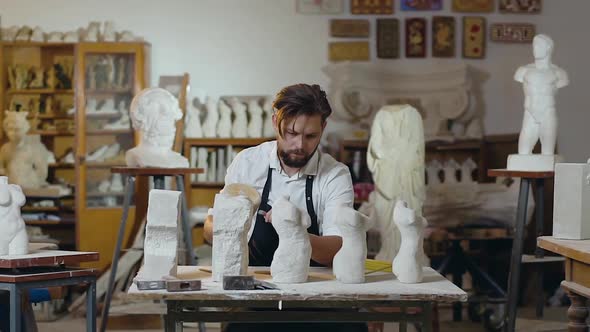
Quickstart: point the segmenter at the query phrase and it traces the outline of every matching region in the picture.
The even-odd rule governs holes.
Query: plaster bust
[[[8,176],[11,182],[16,184],[24,188],[38,188],[47,185],[46,181],[48,173],[48,157],[49,153],[47,149],[40,141],[39,136],[27,136],[30,127],[27,117],[28,112],[18,112],[6,111],[3,123],[3,128],[9,141],[0,148],[0,173]]]
[[[127,166],[134,167],[153,167],[176,168],[185,168],[189,166],[188,159],[176,152],[172,151],[176,130],[175,122],[182,118],[182,112],[179,107],[177,99],[169,92],[161,88],[148,88],[143,90],[135,96],[131,103],[130,112],[131,121],[134,129],[140,131],[141,135],[140,142],[136,147],[131,149],[126,152],[126,160]]]

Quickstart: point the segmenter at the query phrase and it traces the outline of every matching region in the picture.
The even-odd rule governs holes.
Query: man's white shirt
[[[337,161],[330,155],[317,151],[303,168],[297,173],[290,177],[282,170],[277,154],[277,141],[270,141],[251,148],[244,149],[239,153],[228,167],[225,179],[225,184],[240,183],[247,184],[255,188],[261,195],[267,179],[269,166],[272,170],[272,185],[269,194],[268,204],[272,207],[274,202],[281,197],[285,196],[307,216],[307,210],[305,194],[307,175],[314,175],[312,197],[315,212],[317,216],[320,235],[340,235],[335,219],[335,210],[331,207],[346,206],[352,207],[354,198],[352,180],[348,167]],[[252,235],[256,219],[255,214],[248,235],[248,239]]]

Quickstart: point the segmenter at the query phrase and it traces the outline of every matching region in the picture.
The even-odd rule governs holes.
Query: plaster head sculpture
[[[24,221],[21,216],[21,208],[25,203],[26,199],[21,188],[17,185],[8,183],[8,178],[4,176],[0,176],[0,228],[3,230],[0,233],[0,256],[9,255],[24,255],[28,253],[28,238]]]
[[[338,280],[344,283],[363,283],[365,280],[365,263],[367,256],[367,249],[366,232],[371,228],[371,221],[368,217],[348,206],[332,207],[337,209],[335,212],[337,224],[343,242],[342,246],[334,258],[333,263],[333,268],[334,274]]]
[[[307,213],[303,213],[294,204],[289,201],[288,197],[281,197],[273,205],[273,219],[272,226],[276,230],[279,240],[278,247],[274,253],[272,262],[270,268],[273,282],[280,283],[302,283],[307,281],[309,270],[309,264],[311,256],[311,245],[307,228],[311,226],[311,220]]]
[[[45,38],[43,30],[38,26],[37,26],[33,29],[30,40],[32,42],[45,42]]]
[[[377,194],[375,196],[375,214],[379,231],[381,235],[381,248],[375,259],[391,261],[399,249],[401,240],[399,231],[393,221],[393,210],[397,200],[402,199],[408,203],[410,207],[421,214],[425,195],[424,163],[425,155],[424,133],[423,129],[422,118],[416,109],[408,105],[389,105],[381,108],[376,114],[371,131],[367,154],[367,166],[372,173]]]
[[[551,59],[554,48],[553,40],[548,36],[542,34],[534,36],[533,47],[534,63],[519,67],[514,76],[515,81],[522,83],[525,96],[524,105],[524,116],[518,144],[518,155],[509,155],[507,168],[512,170],[535,171],[552,171],[556,162],[560,161],[561,157],[554,155],[556,142],[558,121],[555,103],[555,97],[557,90],[568,85],[569,81],[567,73],[557,66],[552,64]],[[533,148],[539,139],[541,143],[541,155],[532,154]]]
[[[160,167],[175,168],[177,167],[184,168],[189,166],[188,160],[177,152],[172,151],[175,137],[176,128],[175,123],[182,118],[182,112],[179,107],[177,99],[169,92],[161,88],[149,88],[143,90],[133,98],[130,108],[130,116],[133,128],[141,132],[141,137],[139,145],[131,149],[126,152],[126,160],[127,166],[134,167]]]
[[[413,209],[409,208],[406,202],[400,200],[396,202],[393,218],[401,233],[401,245],[399,251],[393,261],[392,266],[393,273],[397,276],[398,280],[403,283],[418,283],[422,281],[423,275],[423,268],[421,260],[424,255],[423,248],[424,229],[427,225],[427,221],[419,215]]]

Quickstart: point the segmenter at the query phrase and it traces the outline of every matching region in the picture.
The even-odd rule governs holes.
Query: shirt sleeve
[[[227,169],[224,181],[224,185],[226,185],[236,183],[240,183],[240,176],[241,168],[240,166],[242,163],[243,156],[241,152],[236,155],[236,156]]]
[[[352,180],[350,172],[347,167],[338,167],[333,176],[332,175],[324,187],[325,193],[327,193],[322,219],[322,236],[328,236],[332,235],[341,236],[340,232],[335,222],[336,212],[340,206],[353,207],[354,195]]]

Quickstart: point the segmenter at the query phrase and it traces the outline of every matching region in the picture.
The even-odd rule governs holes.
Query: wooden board
[[[485,57],[486,51],[486,19],[482,16],[463,16],[463,57],[466,58],[481,59]]]
[[[518,171],[503,169],[488,169],[488,176],[493,177],[506,177],[529,178],[554,178],[554,171]]]
[[[456,12],[492,12],[494,9],[494,0],[476,0],[478,1],[470,0],[453,0],[452,5],[452,10]]]
[[[84,262],[89,262],[98,261],[100,255],[96,252],[63,251],[59,250],[38,250],[25,255],[0,256],[0,268],[20,268],[44,266],[72,265]]]
[[[89,276],[96,275],[98,271],[95,269],[70,269],[72,270],[54,271],[38,271],[35,273],[9,274],[5,274],[4,272],[0,272],[0,282],[18,283],[22,282],[45,281],[47,280],[64,279],[75,277]]]
[[[178,266],[178,276],[182,279],[202,279],[202,291],[171,293],[164,290],[140,291],[133,284],[126,295],[128,299],[211,300],[294,301],[308,301],[313,300],[324,301],[416,301],[451,302],[467,300],[467,294],[431,268],[424,267],[424,282],[417,284],[403,284],[396,279],[393,274],[379,272],[367,275],[366,283],[360,284],[343,284],[333,278],[331,269],[325,268],[310,268],[311,277],[306,283],[296,284],[276,284],[281,289],[273,290],[232,291],[222,289],[221,283],[213,282],[210,273],[206,272],[211,267],[185,266]],[[261,280],[272,281],[267,267],[254,268],[250,266],[248,274],[254,274],[256,278]]]
[[[535,35],[535,25],[527,23],[493,23],[490,28],[490,39],[495,42],[520,43],[531,43]]]
[[[561,255],[567,258],[586,263],[586,264],[590,264],[590,240],[568,240],[556,239],[550,236],[543,236],[537,238],[537,245],[542,248],[547,250]]]
[[[330,22],[330,35],[334,37],[364,38],[369,37],[370,31],[370,24],[369,20],[359,19],[332,19]]]
[[[368,61],[370,57],[369,56],[369,42],[365,41],[358,42],[333,42],[329,44],[329,61]]]
[[[434,16],[432,19],[432,57],[455,57],[455,18],[451,16]]]
[[[381,18],[377,20],[377,58],[383,58],[390,59],[399,57],[399,48],[400,44],[399,39],[399,20],[394,18]]]
[[[350,4],[351,12],[352,14],[369,15],[376,15],[393,14],[393,0],[351,0]]]
[[[406,57],[411,58],[422,58],[426,56],[426,45],[427,35],[426,29],[427,23],[425,18],[405,18],[405,25]]]
[[[115,167],[111,168],[111,173],[116,173],[134,175],[152,176],[157,175],[167,175],[171,176],[176,175],[195,174],[199,174],[204,173],[204,170],[200,168],[166,168],[144,167]]]

